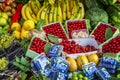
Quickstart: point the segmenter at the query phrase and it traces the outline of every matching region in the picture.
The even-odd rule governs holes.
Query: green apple
[[[5,25],[3,29],[6,30],[10,29],[9,28],[9,25],[7,25],[9,24]]]
[[[7,20],[4,18],[0,17],[0,26],[5,26],[7,24]]]
[[[3,12],[5,13],[1,13],[1,17],[6,18],[4,19],[8,20],[8,16],[7,13]]]
[[[72,80],[78,80],[78,77],[72,77]]]

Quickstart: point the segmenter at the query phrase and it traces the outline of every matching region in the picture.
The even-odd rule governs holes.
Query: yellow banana
[[[46,18],[46,24],[49,24],[49,15],[50,7],[48,7],[47,11],[45,17],[46,15],[45,20]]]
[[[57,7],[55,3],[54,8],[53,19],[54,22],[58,21],[57,20]]]
[[[55,2],[55,0],[48,0],[51,5],[53,5]]]
[[[81,10],[81,14],[80,12],[81,16],[80,19],[83,19],[85,14],[84,7],[82,3],[78,2],[79,5]]]
[[[66,20],[66,17],[67,13],[66,15],[67,11],[66,0],[64,0],[63,3],[63,7],[62,12],[63,16],[63,20]]]
[[[53,18],[54,10],[54,6],[52,4],[51,9],[49,15],[49,23],[53,22]]]
[[[37,15],[37,14],[39,10],[37,6],[37,3],[33,0],[30,2],[30,4],[31,8],[36,15]]]
[[[62,17],[62,11],[60,5],[60,3],[58,3],[57,10],[57,21],[61,22],[61,24],[63,20]]]
[[[41,18],[39,19],[45,19],[46,18],[47,8],[47,7],[43,9],[41,13]]]
[[[36,4],[38,8],[39,10],[41,6],[41,5],[39,1],[37,0],[35,0]]]
[[[25,15],[26,5],[28,4],[25,4],[22,8],[21,12],[22,16],[23,19],[27,20],[26,13]]]
[[[76,2],[77,1],[73,1],[74,7],[73,5],[72,14],[73,16],[77,11],[79,7],[78,6]]]
[[[81,19],[81,9],[80,7],[77,13],[75,18],[73,19],[78,19],[76,20]]]
[[[32,21],[37,22],[31,15],[33,15],[33,13],[31,13],[30,8],[30,4],[27,4],[25,12],[26,14],[27,19],[34,20]]]
[[[40,20],[42,10],[46,7],[43,5],[40,9],[37,14],[37,20]]]
[[[70,19],[71,15],[69,2],[70,1],[66,0],[67,10],[67,18]]]

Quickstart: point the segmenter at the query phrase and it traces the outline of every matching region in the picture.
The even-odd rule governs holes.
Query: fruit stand
[[[0,0],[0,80],[120,80],[120,13],[120,0]]]

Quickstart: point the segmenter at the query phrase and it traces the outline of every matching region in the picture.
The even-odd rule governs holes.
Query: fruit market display
[[[120,13],[119,15],[120,9],[120,0],[0,0],[0,80],[120,80]]]

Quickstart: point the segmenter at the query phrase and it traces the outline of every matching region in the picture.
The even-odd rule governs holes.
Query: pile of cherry
[[[106,41],[105,34],[107,28],[111,28],[113,32],[114,33],[115,33],[117,29],[114,27],[108,24],[100,23],[97,27],[92,34],[93,36],[94,34],[95,39],[97,42],[102,43]]]
[[[79,20],[77,21],[69,21],[67,22],[67,26],[69,37],[70,38],[72,38],[72,32],[76,30],[86,29],[86,21],[84,20],[80,20],[82,21]]]
[[[80,53],[84,53],[88,52],[97,51],[97,49],[93,46],[90,45],[82,46],[78,44],[73,40],[72,41],[68,40],[70,39],[71,39],[71,35],[72,31],[77,30],[86,29],[88,32],[87,27],[87,21],[85,20],[76,20],[72,21],[67,21],[66,25],[67,24],[66,28],[67,26],[67,31],[69,32],[65,32],[64,28],[62,27],[60,23],[54,23],[47,25],[43,26],[42,29],[45,33],[46,34],[46,38],[49,38],[47,37],[48,35],[49,34],[55,36],[56,36],[61,39],[63,40],[59,43],[59,44],[63,46],[63,48],[64,46],[63,51],[69,54]],[[114,34],[117,30],[117,28],[115,28],[115,27],[108,24],[102,23],[100,23],[91,34],[92,35],[96,36],[95,37],[95,40],[99,43],[104,43],[106,41],[105,36],[106,29],[111,28],[111,29],[113,32]],[[103,53],[109,52],[116,53],[120,52],[120,36],[118,36],[112,39],[102,46],[102,49]],[[29,49],[36,52],[37,53],[45,52],[44,49],[44,47],[47,41],[45,41],[39,38],[35,37],[32,41],[30,46]],[[68,33],[68,37],[67,35],[66,33]],[[67,38],[69,37],[69,39]]]
[[[88,45],[86,46],[82,46],[78,44],[73,40],[72,41],[66,40],[64,40],[60,42],[60,45],[64,46],[64,47],[63,51],[69,54],[79,53],[83,53],[87,52],[96,51],[97,49],[93,46]]]

